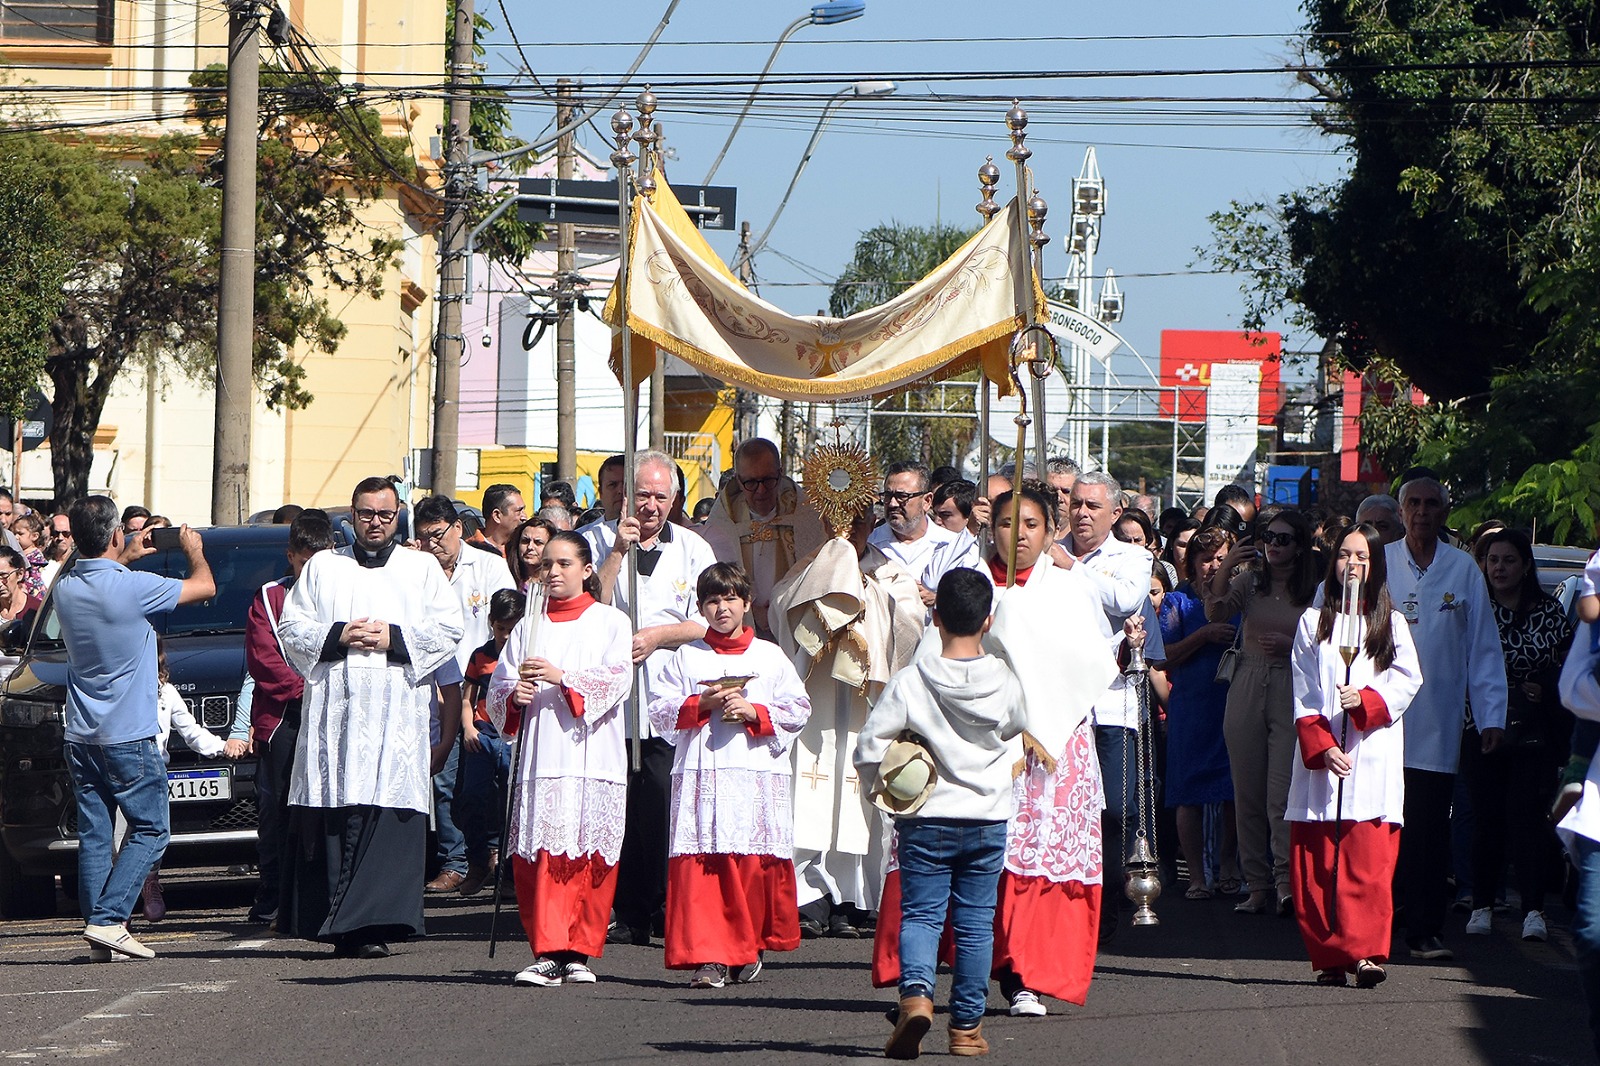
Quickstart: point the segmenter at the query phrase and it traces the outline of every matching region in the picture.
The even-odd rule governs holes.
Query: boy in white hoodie
[[[932,1020],[936,955],[948,913],[954,933],[955,957],[950,1004],[950,1052],[957,1055],[984,1055],[989,1049],[981,1031],[991,969],[997,886],[1005,855],[1007,821],[1012,812],[1012,768],[1022,753],[1017,739],[1026,725],[1021,687],[1006,663],[982,650],[981,639],[990,626],[991,582],[977,571],[956,568],[940,578],[932,617],[942,642],[940,655],[925,654],[890,680],[862,727],[854,758],[863,785],[876,784],[879,768],[890,745],[909,731],[934,761],[934,784],[920,808],[896,817],[901,893],[899,1017],[884,1053],[891,1058],[915,1058]]]

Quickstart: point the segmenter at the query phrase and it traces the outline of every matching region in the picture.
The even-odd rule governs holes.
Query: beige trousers
[[[1241,653],[1227,698],[1224,722],[1225,741],[1230,761],[1242,873],[1253,893],[1265,891],[1270,882],[1279,898],[1290,895],[1290,829],[1284,818],[1296,745],[1291,672],[1288,661]]]

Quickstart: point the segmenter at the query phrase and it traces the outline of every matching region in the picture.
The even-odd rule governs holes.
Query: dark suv
[[[21,662],[0,687],[0,918],[36,917],[55,913],[54,876],[60,874],[65,891],[76,893],[76,809],[63,751],[66,658],[52,601],[47,598],[23,650]],[[204,728],[227,740],[245,673],[244,632],[249,604],[261,586],[286,574],[287,526],[245,526],[202,529],[205,552],[219,591],[207,601],[178,608],[153,623],[163,635],[171,680]],[[167,868],[253,862],[256,856],[256,759],[205,758],[191,751],[175,733],[170,740],[169,788],[171,839],[163,864]],[[187,576],[187,562],[180,550],[157,552],[133,567],[179,578]]]

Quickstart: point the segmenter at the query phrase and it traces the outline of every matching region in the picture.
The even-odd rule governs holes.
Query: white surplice
[[[825,894],[836,900],[875,910],[881,887],[887,821],[867,799],[851,760],[869,705],[891,676],[914,658],[922,634],[924,611],[915,579],[872,546],[860,558],[850,542],[834,538],[798,564],[776,588],[770,613],[774,633],[804,679],[813,710],[795,745],[795,840],[799,901],[803,906]]]
[[[362,567],[349,547],[313,555],[285,600],[279,634],[287,662],[307,680],[289,800],[293,806],[332,808],[363,805],[428,812],[432,796],[429,743],[431,678],[436,669],[454,656],[464,631],[460,603],[436,560],[426,553],[395,546],[383,566]],[[410,660],[400,664],[381,652],[353,650],[332,661],[321,660],[333,626],[364,618],[380,620],[398,627]]]
[[[509,701],[523,658],[542,657],[564,672],[560,686],[540,684],[525,717],[511,834],[504,851],[531,860],[542,850],[551,855],[577,858],[597,854],[610,866],[619,860],[625,824],[627,777],[626,731],[621,708],[632,684],[631,652],[632,632],[622,611],[594,602],[570,622],[550,617],[518,622],[507,641],[490,681],[487,707],[493,725],[504,734],[508,715],[520,713]],[[574,699],[581,700],[582,715],[574,714]]]
[[[790,661],[774,643],[757,639],[741,654],[724,654],[699,641],[679,647],[665,665],[648,709],[656,733],[674,743],[670,855],[715,854],[793,856],[794,819],[790,746],[810,715],[810,700]],[[678,730],[679,711],[688,699],[709,691],[700,683],[727,676],[755,675],[743,688],[749,703],[765,709],[773,730],[770,736],[752,735],[746,726],[722,721],[719,714],[693,729]]]
[[[1343,658],[1332,640],[1316,643],[1321,608],[1310,608],[1300,618],[1291,655],[1295,719],[1324,717],[1334,739],[1349,756],[1353,766],[1340,791],[1338,778],[1325,769],[1307,770],[1297,741],[1285,819],[1295,822],[1329,822],[1337,820],[1363,822],[1378,819],[1396,825],[1403,825],[1404,797],[1405,733],[1402,719],[1424,681],[1410,628],[1399,611],[1391,612],[1391,630],[1395,646],[1395,659],[1388,669],[1379,673],[1365,651],[1366,619],[1357,619],[1359,652],[1350,665],[1350,686],[1371,689],[1384,701],[1391,723],[1368,731],[1346,728],[1336,688],[1347,676]],[[1335,635],[1343,619],[1336,615]]]

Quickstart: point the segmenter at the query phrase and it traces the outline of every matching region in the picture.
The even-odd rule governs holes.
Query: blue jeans
[[[455,821],[455,803],[460,763],[461,746],[458,740],[451,750],[444,768],[432,778],[434,801],[434,821],[436,837],[435,858],[440,872],[450,871],[465,874],[467,870],[465,838]]]
[[[932,996],[939,946],[948,914],[953,928],[955,953],[950,1009],[951,1025],[968,1030],[981,1022],[986,1006],[993,952],[993,934],[998,881],[1003,864],[1006,844],[1006,823],[932,819],[902,819],[897,822],[902,914],[899,943],[901,963],[900,996]]]
[[[78,869],[79,905],[88,925],[118,925],[127,921],[149,871],[159,862],[170,839],[166,768],[154,738],[111,745],[99,745],[67,741],[64,752],[72,778],[78,815]],[[113,853],[115,813],[120,809],[129,826],[120,853]]]
[[[456,799],[456,814],[465,839],[465,856],[470,865],[487,867],[491,851],[502,849],[501,832],[512,752],[511,745],[501,738],[494,726],[486,721],[477,724],[482,751],[474,752],[462,748],[461,767]]]
[[[1590,1015],[1590,1026],[1596,1054],[1600,1056],[1600,842],[1578,835],[1575,840],[1579,878],[1576,905],[1576,913],[1572,930],[1576,959]]]

